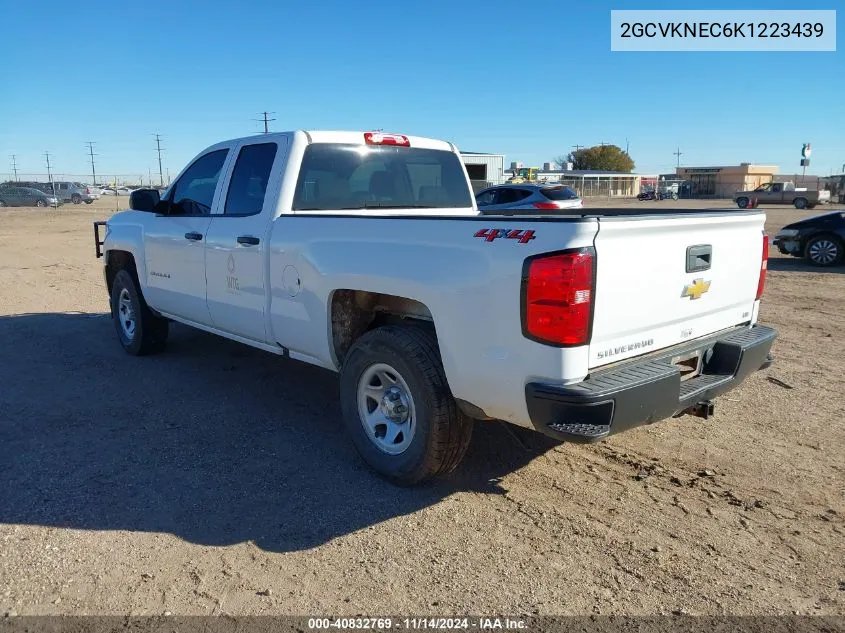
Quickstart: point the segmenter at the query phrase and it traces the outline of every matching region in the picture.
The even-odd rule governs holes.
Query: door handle
[[[257,245],[260,243],[260,239],[256,237],[250,236],[238,236],[237,239],[237,243],[239,244],[248,246]]]
[[[195,232],[187,232],[189,233],[185,233],[185,238],[189,240],[195,241],[199,241],[203,239],[203,238],[202,234]]]

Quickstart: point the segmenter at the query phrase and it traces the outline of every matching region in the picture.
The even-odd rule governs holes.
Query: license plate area
[[[702,352],[699,350],[671,358],[671,364],[675,365],[680,371],[680,379],[682,382],[693,378],[701,374],[703,364],[702,359]]]

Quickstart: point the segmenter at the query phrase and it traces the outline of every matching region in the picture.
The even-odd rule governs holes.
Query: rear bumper
[[[760,325],[706,338],[641,360],[636,360],[605,370],[598,371],[580,383],[564,386],[547,383],[533,382],[526,385],[527,406],[532,425],[538,431],[558,439],[580,442],[593,442],[615,433],[670,417],[701,402],[709,400],[736,387],[750,374],[771,365],[770,349],[777,335],[774,329]],[[682,382],[680,370],[670,361],[679,354],[701,349],[703,356],[702,374]]]

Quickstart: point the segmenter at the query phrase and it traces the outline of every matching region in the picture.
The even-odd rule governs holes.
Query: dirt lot
[[[100,263],[93,256],[91,221],[105,216],[114,199],[83,207],[0,209],[0,614],[210,614],[482,614],[651,614],[681,611],[696,614],[845,613],[845,431],[842,424],[845,371],[841,339],[845,326],[845,269],[820,271],[774,255],[761,320],[778,328],[777,364],[719,400],[716,419],[679,418],[617,436],[596,446],[558,445],[493,424],[478,424],[468,457],[456,473],[435,485],[399,490],[369,474],[342,433],[334,375],[182,327],[175,327],[168,353],[143,359],[130,358],[119,348],[108,317]],[[801,215],[794,209],[767,209],[770,234]]]

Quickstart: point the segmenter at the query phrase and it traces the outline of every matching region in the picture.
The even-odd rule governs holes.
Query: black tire
[[[800,197],[795,199],[793,203],[795,208],[801,210],[807,208],[808,202],[806,198]]]
[[[5,207],[6,205],[5,200],[4,202],[1,198],[0,201],[0,207]]]
[[[131,355],[140,356],[161,351],[165,346],[169,330],[169,324],[167,320],[152,313],[144,301],[139,291],[135,276],[127,268],[118,272],[113,283],[111,293],[111,309],[113,322],[120,342],[125,351]],[[121,309],[124,298],[131,307],[134,325],[133,332],[129,335],[123,321],[124,314]]]
[[[746,197],[741,197],[736,200],[737,204],[740,209],[744,209],[748,208],[749,204],[749,199]]]
[[[340,382],[341,406],[346,427],[359,454],[372,469],[394,483],[401,485],[413,485],[454,470],[463,458],[469,445],[474,421],[460,411],[449,389],[442,364],[436,338],[423,328],[411,326],[384,326],[368,332],[355,342],[347,354],[341,371]],[[391,366],[406,384],[414,405],[414,431],[408,447],[400,454],[389,454],[377,446],[366,430],[359,409],[358,385],[370,369],[381,364]]]
[[[38,199],[35,204],[36,207],[40,207],[42,208],[47,206],[47,204],[44,200],[40,199]]]
[[[71,202],[74,204],[80,204],[82,203],[82,199],[80,195],[78,194],[73,194],[71,197]]]
[[[83,202],[85,202],[85,204],[92,204],[93,200],[91,199],[87,199]]]
[[[804,251],[804,256],[811,265],[823,267],[840,265],[845,257],[845,247],[840,239],[833,235],[828,235],[825,234],[816,236],[807,241]]]

